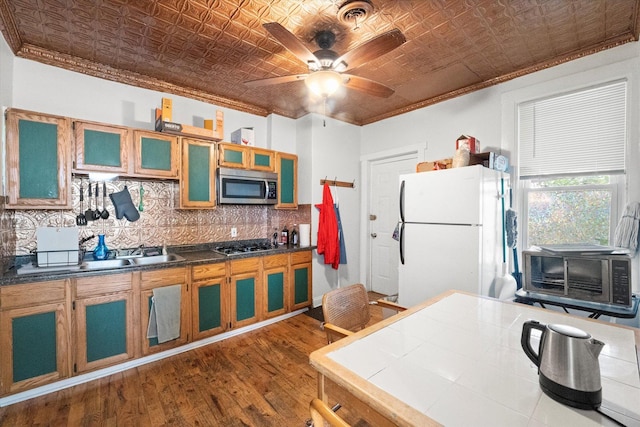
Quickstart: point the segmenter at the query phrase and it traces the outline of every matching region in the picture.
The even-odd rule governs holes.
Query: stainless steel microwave
[[[580,300],[628,307],[632,306],[632,264],[630,256],[622,254],[561,254],[535,250],[531,251],[523,251],[524,265],[524,277],[523,290],[543,294],[560,296]]]
[[[277,204],[278,178],[276,173],[259,171],[253,171],[241,169],[226,168],[220,167],[217,171],[217,204],[255,204],[262,205]]]

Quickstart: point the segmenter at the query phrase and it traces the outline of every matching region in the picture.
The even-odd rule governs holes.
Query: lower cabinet
[[[200,265],[192,267],[192,284],[191,293],[192,315],[192,325],[193,339],[196,340],[204,338],[224,332],[228,327],[230,322],[229,317],[229,296],[226,272],[226,263],[209,264]]]
[[[231,327],[236,328],[257,322],[260,318],[260,303],[262,296],[260,269],[261,259],[258,257],[229,261],[229,270],[231,313]]]
[[[69,280],[58,280],[24,285],[7,286],[0,288],[0,366],[3,394],[15,393],[60,380],[71,375],[70,362],[70,340],[68,310]]]
[[[286,298],[288,287],[288,268],[289,258],[288,254],[282,254],[263,257],[263,287],[262,291],[263,295],[262,312],[263,318],[270,318],[287,313],[288,303]]]
[[[290,254],[290,311],[296,310],[310,306],[312,303],[312,261],[311,251],[299,251]]]
[[[189,293],[185,267],[173,268],[135,273],[140,275],[140,332],[142,339],[142,351],[143,355],[147,355],[183,345],[189,341],[189,332],[191,327]],[[152,299],[156,290],[171,286],[180,286],[180,299],[179,304],[180,314],[179,337],[166,342],[159,342],[158,338],[147,338],[152,306]]]
[[[240,259],[208,264],[152,270],[90,276],[0,287],[0,395],[7,395],[27,390],[69,377],[184,345],[193,340],[198,340],[309,306],[311,302],[311,250]],[[178,298],[179,318],[177,337],[161,343],[157,338],[147,338],[154,292],[157,298],[163,294]]]
[[[134,309],[131,273],[105,276],[76,278],[74,309],[75,315],[75,357],[74,370],[79,373],[123,362],[135,357],[134,346]]]

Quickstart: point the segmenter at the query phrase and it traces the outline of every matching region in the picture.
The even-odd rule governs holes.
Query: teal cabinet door
[[[286,282],[287,272],[286,266],[281,268],[273,269],[264,272],[264,288],[265,302],[265,317],[269,318],[279,315],[284,314],[286,310],[285,301]]]
[[[210,142],[186,138],[181,138],[182,154],[181,176],[180,183],[180,208],[196,208],[198,209],[215,207],[216,202],[215,197],[215,192],[216,152],[215,145]]]
[[[301,309],[310,306],[312,302],[312,261],[311,251],[299,251],[291,254],[291,265],[290,272],[291,276],[290,287],[290,299],[291,311]]]
[[[2,390],[4,394],[22,391],[62,379],[70,375],[68,346],[69,341],[66,317],[66,308],[63,302],[33,307],[2,311],[1,324],[2,357],[1,362]]]
[[[238,168],[247,168],[250,163],[248,157],[248,147],[236,144],[222,143],[218,145],[218,160],[219,166]]]
[[[297,209],[297,156],[292,154],[282,153],[278,152],[276,156],[276,165],[278,176],[278,202],[275,207],[278,209]]]
[[[63,117],[46,115],[20,110],[8,109],[7,114],[7,126],[6,143],[8,208],[28,208],[61,209],[71,208],[71,196],[70,143],[69,120]]]
[[[124,174],[128,174],[130,143],[130,132],[128,128],[89,122],[73,121],[73,128],[75,155],[75,161],[74,170],[81,171],[91,171]]]
[[[224,292],[226,277],[221,278],[199,283],[194,283],[192,292],[194,300],[194,320],[193,329],[194,339],[200,339],[223,332],[227,327],[227,308],[225,304],[228,300]]]
[[[107,366],[133,358],[133,307],[132,296],[130,292],[118,294],[89,298],[76,301],[77,321],[77,328],[76,337],[77,347],[76,370],[82,372]]]
[[[259,170],[271,172],[275,172],[275,152],[271,150],[256,148],[251,147],[249,151],[250,157],[250,169],[255,170]]]
[[[134,131],[134,173],[141,176],[148,177],[166,178],[179,179],[179,141],[177,137],[157,132],[141,131]]]
[[[260,320],[259,303],[261,293],[259,287],[258,271],[254,273],[236,275],[231,278],[231,287],[230,291],[231,301],[231,327],[235,328],[254,323]]]

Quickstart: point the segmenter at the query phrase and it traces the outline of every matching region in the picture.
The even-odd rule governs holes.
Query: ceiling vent
[[[370,16],[373,11],[373,5],[370,0],[348,0],[339,7],[338,16],[338,20],[352,27],[356,31],[362,23]]]

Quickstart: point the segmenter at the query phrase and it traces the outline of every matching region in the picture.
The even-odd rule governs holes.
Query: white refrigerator
[[[398,301],[401,305],[410,307],[450,289],[456,289],[487,296],[494,296],[494,281],[502,272],[502,220],[501,215],[502,173],[479,165],[411,174],[400,175],[399,284]]]

